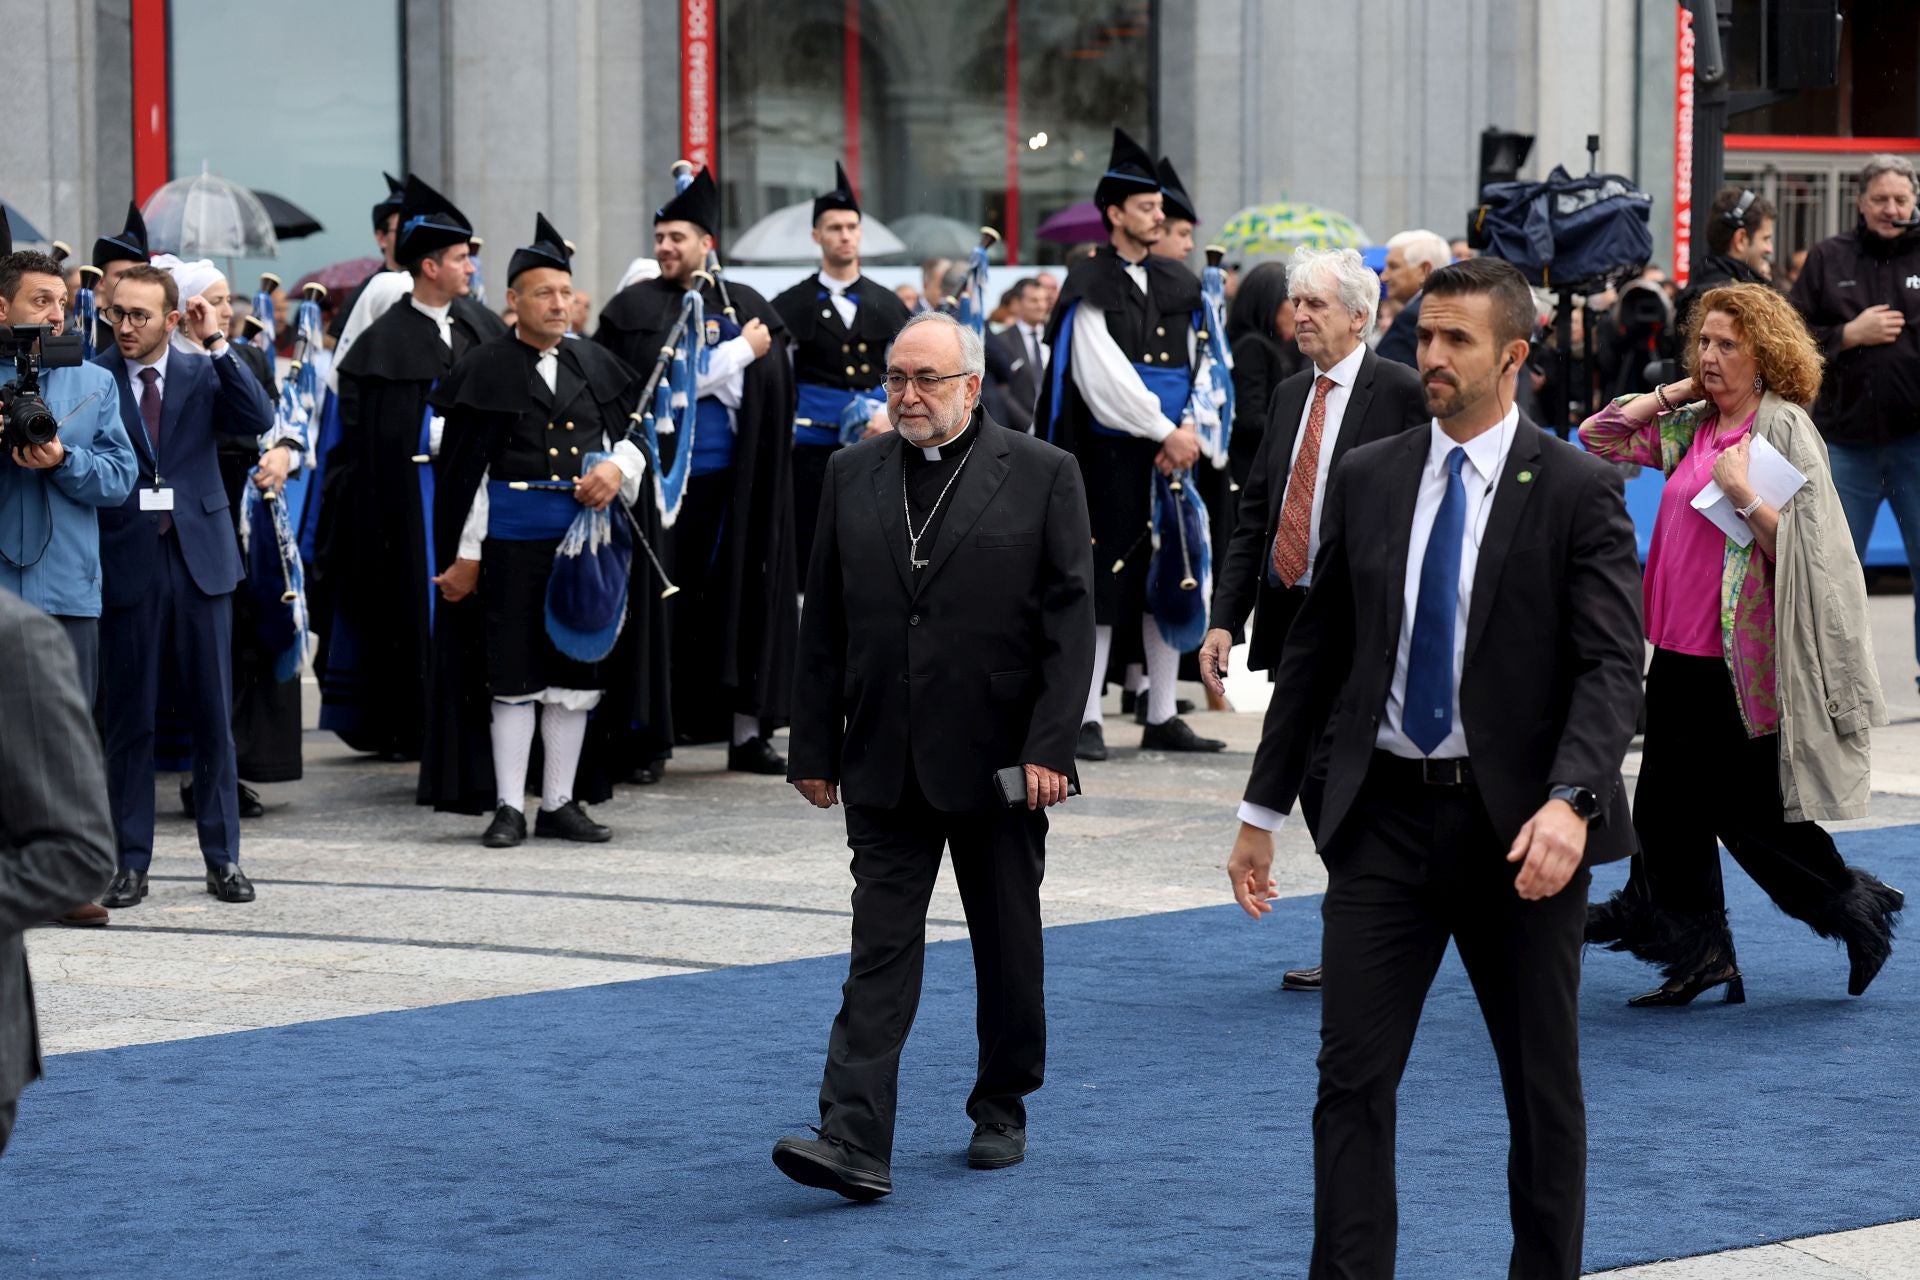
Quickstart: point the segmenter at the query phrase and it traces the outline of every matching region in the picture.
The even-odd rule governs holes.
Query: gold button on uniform
[[[845,372],[847,376],[851,376],[855,374],[855,370],[854,366],[850,365],[845,367]]]
[[[575,447],[570,447],[569,452],[571,456],[579,456],[579,450],[577,446]]]
[[[1163,325],[1156,328],[1156,336],[1165,336],[1166,331]]]
[[[551,431],[556,429],[556,424],[550,421],[547,428],[550,432]]]
[[[1154,358],[1151,352],[1144,353],[1144,361],[1148,363],[1152,362]]]
[[[568,431],[572,431],[576,428],[574,422],[570,421],[565,424]]]
[[[860,370],[863,374],[872,372],[870,364],[863,364],[860,366]]]
[[[858,350],[862,353],[866,353],[868,350],[868,345],[865,341],[858,344]]]
[[[822,310],[821,314],[822,318],[831,318],[832,312],[830,308]]]
[[[550,479],[553,481],[560,481],[561,477],[556,473],[550,474]]]
[[[557,456],[559,451],[558,451],[557,447],[550,447],[549,452],[550,456]]]

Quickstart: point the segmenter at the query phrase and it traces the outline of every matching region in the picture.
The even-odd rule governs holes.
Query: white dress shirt
[[[420,302],[416,295],[408,295],[408,302],[417,311],[434,321],[443,342],[452,350],[450,310],[450,303],[434,306],[429,306]]]
[[[1158,442],[1163,441],[1181,424],[1164,416],[1158,397],[1150,392],[1109,331],[1104,312],[1083,299],[1077,305],[1072,329],[1071,376],[1093,416],[1104,426]],[[1125,263],[1126,272],[1143,294],[1148,291],[1147,274],[1143,264]],[[1190,365],[1195,344],[1191,324],[1186,326],[1187,353]]]
[[[127,378],[134,397],[135,405],[139,405],[145,387],[139,372],[143,369],[152,367],[156,372],[155,388],[164,403],[169,360],[172,347],[171,342],[160,343],[158,358],[148,365],[126,362]]]
[[[1324,375],[1335,383],[1326,396],[1323,432],[1318,455],[1310,515],[1306,569],[1295,585],[1304,588],[1310,585],[1313,564],[1320,547],[1320,521],[1331,466],[1346,407],[1362,361],[1367,351],[1365,344],[1357,344],[1355,349],[1329,370],[1314,369],[1315,379]],[[1298,422],[1289,463],[1288,488],[1302,447],[1315,396],[1314,385],[1310,385]],[[1285,494],[1283,490],[1277,510],[1284,510]],[[1268,546],[1269,560],[1273,550]]]
[[[844,326],[851,328],[857,313],[857,304],[846,296],[846,292],[857,280],[843,282],[832,279],[823,268],[818,274],[817,278],[820,285],[829,292],[829,300]]]
[[[1050,349],[1044,341],[1044,328],[1040,326],[1016,322],[1016,329],[1022,336],[1022,345],[1030,361],[1037,360],[1037,368],[1043,372],[1050,362]]]
[[[1491,513],[1499,476],[1517,431],[1518,407],[1511,407],[1500,422],[1464,445],[1468,459],[1462,473],[1466,501],[1453,642],[1452,730],[1431,753],[1432,758],[1466,757],[1467,750],[1459,703],[1459,690],[1478,554]],[[1406,758],[1421,759],[1425,755],[1403,734],[1402,719],[1412,634],[1422,567],[1436,516],[1446,488],[1447,457],[1457,445],[1435,422],[1430,421],[1429,451],[1422,470],[1410,532],[1403,594],[1403,612],[1388,700],[1376,736],[1376,747]],[[1277,810],[1243,801],[1237,815],[1243,823],[1271,831],[1280,829],[1286,817]]]

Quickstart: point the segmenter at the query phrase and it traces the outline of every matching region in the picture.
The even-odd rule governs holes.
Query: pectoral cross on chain
[[[911,569],[915,571],[927,568],[931,561],[918,558],[918,546],[928,531],[940,506],[960,474],[971,452],[976,439],[961,456],[960,462],[934,502],[919,533],[914,534],[908,496],[905,467],[902,467],[902,501],[909,539],[909,560]]]

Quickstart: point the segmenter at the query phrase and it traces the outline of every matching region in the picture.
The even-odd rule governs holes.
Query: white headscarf
[[[174,278],[178,290],[179,308],[184,318],[189,300],[203,295],[217,283],[225,283],[226,277],[210,259],[187,262],[173,255],[163,254],[153,259],[153,265],[168,271]],[[205,354],[205,347],[188,334],[184,322],[171,336],[174,349],[188,353]]]
[[[348,351],[370,325],[394,305],[412,292],[412,277],[407,271],[388,271],[375,274],[366,282],[343,329],[325,376],[328,386],[338,394],[338,371]]]
[[[634,259],[627,268],[616,288],[616,292],[623,290],[636,283],[659,278],[660,270],[657,260],[650,256],[642,256]]]

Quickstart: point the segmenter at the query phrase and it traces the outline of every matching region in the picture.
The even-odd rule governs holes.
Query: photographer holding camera
[[[1859,176],[1858,227],[1813,246],[1790,294],[1827,361],[1823,388],[1811,414],[1829,448],[1834,482],[1861,562],[1882,501],[1891,502],[1909,565],[1920,571],[1920,323],[1920,218],[1915,217],[1920,176],[1907,158],[1886,154],[1870,157]],[[1916,593],[1916,642],[1920,651],[1920,593]]]

